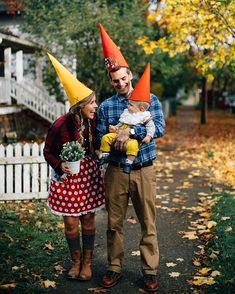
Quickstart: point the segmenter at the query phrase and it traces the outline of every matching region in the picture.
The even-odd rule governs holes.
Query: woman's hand
[[[61,168],[63,172],[67,174],[71,174],[71,171],[69,167],[66,162],[62,162],[61,164]]]

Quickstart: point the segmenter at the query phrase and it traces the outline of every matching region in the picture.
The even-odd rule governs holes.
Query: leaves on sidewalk
[[[127,220],[127,223],[132,224],[136,224],[137,222],[134,216],[130,216]]]
[[[169,273],[169,276],[175,278],[179,277],[180,275],[180,273],[178,272],[173,272]]]
[[[131,255],[134,256],[140,256],[140,251],[138,250],[136,251],[132,251]]]

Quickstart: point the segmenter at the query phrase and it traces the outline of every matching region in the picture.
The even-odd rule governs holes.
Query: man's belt
[[[144,167],[147,167],[153,165],[153,161],[149,161],[145,162],[137,164],[132,164],[132,170],[138,170]],[[109,165],[117,167],[124,167],[125,165],[125,164],[114,161],[109,161]]]

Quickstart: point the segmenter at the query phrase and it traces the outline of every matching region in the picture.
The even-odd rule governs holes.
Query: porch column
[[[42,76],[43,60],[45,58],[41,57],[36,57],[35,73],[36,77],[36,81],[38,85],[42,85],[43,76]]]
[[[17,82],[19,82],[23,80],[23,52],[24,51],[20,50],[16,52],[16,78]]]
[[[3,90],[1,102],[8,103],[6,104],[11,104],[11,86],[10,82],[11,78],[11,63],[12,59],[11,52],[11,48],[8,48],[4,49],[4,72],[5,82]]]
[[[4,69],[4,74],[5,78],[11,79],[11,48],[6,48],[4,51],[4,62],[5,60]]]

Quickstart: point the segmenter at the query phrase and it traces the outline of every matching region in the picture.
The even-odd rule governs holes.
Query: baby
[[[134,126],[138,124],[142,124],[146,126],[147,133],[145,137],[142,141],[142,143],[149,144],[154,135],[155,131],[155,126],[149,111],[147,111],[149,107],[149,103],[144,101],[137,101],[131,100],[131,96],[128,104],[128,108],[124,110],[120,117],[118,124],[114,126],[112,125],[109,126],[109,133],[104,135],[101,140],[100,155],[99,154],[100,160],[100,164],[103,164],[107,162],[113,141],[116,139],[119,129],[124,129],[128,127],[132,128]],[[134,160],[138,153],[141,142],[139,142],[135,139],[131,139],[127,141],[126,150],[126,154],[127,156],[125,164],[122,171],[129,174],[131,171],[132,164]]]

